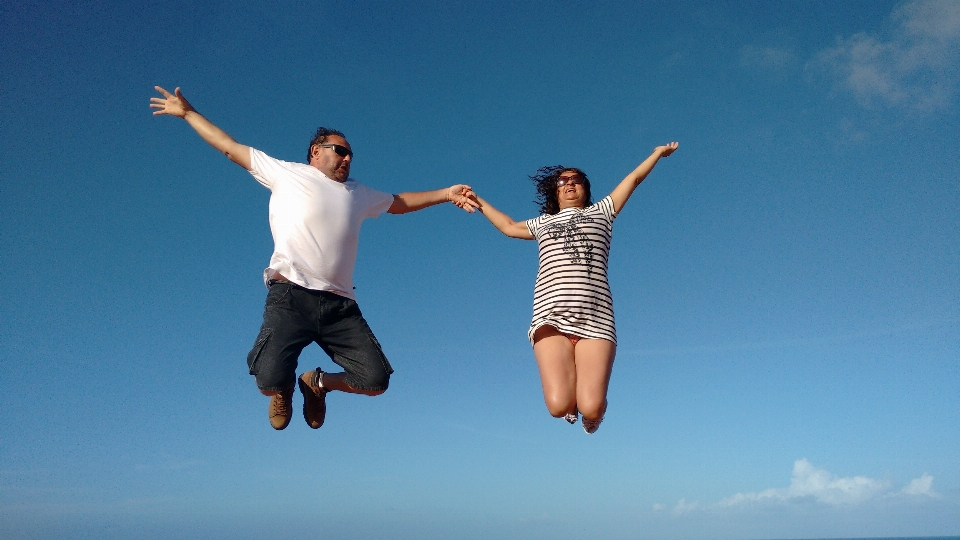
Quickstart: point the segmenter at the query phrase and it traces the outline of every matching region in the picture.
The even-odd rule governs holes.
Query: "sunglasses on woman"
[[[573,175],[575,176],[559,177],[557,180],[557,187],[561,187],[568,184],[573,185],[584,185],[584,177],[577,175]]]

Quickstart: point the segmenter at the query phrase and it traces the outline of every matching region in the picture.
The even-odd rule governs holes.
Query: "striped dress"
[[[612,299],[607,279],[607,266],[615,214],[612,198],[608,196],[587,208],[566,208],[553,215],[545,215],[526,221],[527,227],[539,244],[539,266],[534,293],[533,318],[528,334],[531,344],[538,328],[545,325],[553,326],[562,333],[590,339],[604,339],[616,343],[616,335]]]

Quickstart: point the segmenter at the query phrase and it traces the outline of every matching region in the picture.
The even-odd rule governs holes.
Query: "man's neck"
[[[341,180],[330,174],[329,174],[321,169],[315,164],[312,159],[308,165],[316,169],[322,173],[326,177],[333,181],[340,183],[345,183],[348,179]]]

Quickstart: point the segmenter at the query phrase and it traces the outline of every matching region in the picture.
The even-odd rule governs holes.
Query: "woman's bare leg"
[[[606,408],[608,387],[616,352],[616,345],[612,342],[600,339],[580,339],[575,347],[576,391],[576,405],[584,419],[591,421],[598,421],[603,418]]]
[[[559,418],[577,411],[577,381],[578,371],[574,361],[574,346],[567,337],[561,334],[553,326],[541,326],[534,335],[534,352],[540,374],[545,403],[551,415]]]

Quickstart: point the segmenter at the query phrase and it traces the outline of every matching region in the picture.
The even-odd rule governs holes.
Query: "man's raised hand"
[[[178,86],[175,90],[175,94],[171,94],[162,87],[155,86],[156,91],[162,94],[163,98],[157,97],[151,98],[150,108],[155,109],[153,115],[169,115],[184,119],[197,133],[203,140],[228,157],[231,161],[249,170],[251,165],[250,158],[250,148],[237,142],[228,134],[197,112],[183,96]]]
[[[164,96],[163,98],[155,97],[151,98],[150,108],[157,109],[152,113],[155,115],[172,115],[180,118],[184,118],[187,112],[195,110],[189,103],[182,94],[178,86],[175,90],[173,95],[161,87],[155,86],[156,91],[160,92]]]

